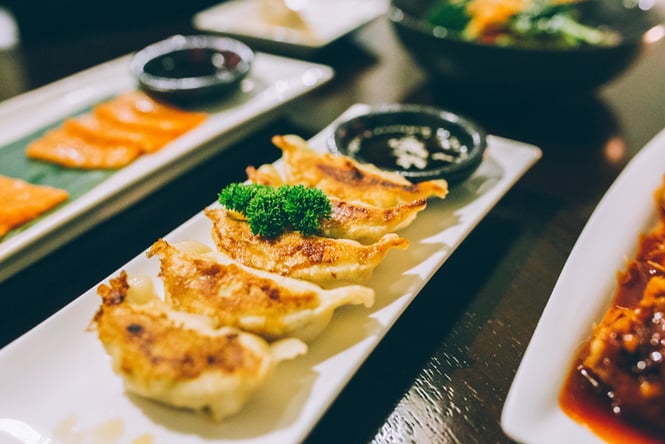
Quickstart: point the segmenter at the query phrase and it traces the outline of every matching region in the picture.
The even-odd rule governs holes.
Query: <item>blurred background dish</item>
[[[149,41],[156,41],[153,35],[144,37],[146,27],[159,22],[160,32],[166,35],[174,28],[179,29],[183,17],[188,17],[203,9],[216,4],[220,0],[194,0],[167,2],[156,0],[117,0],[113,2],[73,0],[44,1],[40,0],[0,0],[0,5],[6,7],[16,21],[22,44],[31,46],[75,41],[83,37],[95,41],[105,34],[114,33],[121,42],[131,38]],[[114,41],[110,48],[120,44]]]
[[[264,0],[228,0],[196,13],[192,20],[193,26],[202,32],[217,33],[237,38],[251,45],[257,50],[302,56],[309,56],[338,41],[377,18],[386,15],[389,4],[389,0]],[[286,5],[295,5],[289,10]]]
[[[463,0],[392,0],[389,18],[401,42],[418,62],[437,80],[475,87],[503,88],[511,90],[532,90],[566,92],[592,90],[618,75],[628,68],[646,42],[658,40],[665,34],[663,26],[663,4],[655,0],[591,0],[575,2],[533,1]]]
[[[396,172],[414,182],[438,179],[445,179],[451,184],[459,183],[471,175],[481,163],[487,144],[485,131],[477,124],[457,114],[444,110],[428,106],[412,104],[386,104],[371,106],[366,112],[341,122],[335,128],[328,142],[330,151],[350,156],[363,163],[370,163],[384,170]]]
[[[236,88],[242,79],[246,77],[250,70],[254,59],[254,52],[245,44],[235,39],[217,36],[197,35],[190,36],[176,35],[143,48],[134,55],[130,64],[130,70],[137,79],[141,88],[149,94],[157,99],[180,103],[209,100]]]

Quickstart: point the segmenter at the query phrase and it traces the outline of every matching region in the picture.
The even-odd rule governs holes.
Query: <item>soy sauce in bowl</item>
[[[350,156],[363,163],[370,163],[381,169],[396,172],[415,182],[443,178],[452,184],[462,181],[472,174],[480,164],[486,147],[486,136],[484,130],[477,124],[461,116],[447,111],[419,105],[384,105],[373,107],[366,113],[343,122],[337,126],[330,141],[330,149],[334,152]]]
[[[246,77],[252,67],[254,56],[253,51],[245,44],[232,38],[202,35],[188,36],[176,35],[142,49],[135,54],[130,64],[130,69],[137,79],[141,88],[157,99],[175,102],[186,102],[212,100],[236,88],[242,79]]]

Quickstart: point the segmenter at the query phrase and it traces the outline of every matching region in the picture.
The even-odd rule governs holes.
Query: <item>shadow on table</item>
[[[414,93],[410,100],[432,100],[442,106],[464,114],[482,123],[489,132],[502,136],[540,145],[544,148],[570,149],[584,145],[589,148],[602,146],[606,140],[619,132],[619,125],[611,109],[598,97],[593,93],[569,95],[561,94],[551,94],[535,91],[493,91],[431,82],[424,88]]]
[[[193,0],[182,2],[162,2],[155,0],[119,0],[112,2],[94,2],[79,0],[61,0],[56,2],[33,0],[3,0],[2,4],[11,12],[17,22],[21,43],[26,44],[38,44],[52,41],[74,39],[106,32],[125,31],[144,26],[151,26],[157,23],[176,22],[189,22],[191,16],[200,10],[218,3],[223,0]]]
[[[564,198],[571,193],[586,193],[589,199],[595,198],[598,190],[608,187],[630,158],[630,153],[623,136],[621,125],[611,108],[594,94],[567,96],[532,92],[527,94],[515,92],[478,90],[430,82],[406,99],[420,103],[428,103],[460,113],[478,122],[488,133],[536,145],[543,150],[543,157],[524,180],[535,183],[549,194],[553,193]],[[589,171],[589,165],[593,165],[593,170]]]
[[[488,276],[510,249],[510,245],[519,237],[521,228],[511,224],[482,223],[465,241],[465,250],[484,250],[483,260],[469,263],[469,255],[453,253],[441,269],[429,282],[391,329],[354,377],[307,439],[306,443],[351,442],[370,442],[397,404],[405,395],[426,363],[460,320],[485,282],[478,276]]]

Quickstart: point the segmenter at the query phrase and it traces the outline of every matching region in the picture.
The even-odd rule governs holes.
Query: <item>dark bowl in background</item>
[[[662,37],[663,5],[657,1],[646,10],[640,9],[636,0],[634,6],[628,6],[629,1],[619,0],[589,0],[583,3],[581,22],[591,25],[606,25],[620,33],[621,43],[611,46],[589,46],[566,49],[549,49],[502,46],[465,41],[451,31],[431,25],[423,17],[429,6],[438,0],[391,0],[389,18],[400,40],[419,64],[426,69],[435,80],[476,87],[558,92],[576,92],[593,90],[624,72],[632,63],[649,37],[653,40]]]
[[[243,43],[232,38],[210,35],[194,35],[188,36],[176,35],[145,47],[133,55],[130,65],[130,70],[136,78],[141,89],[158,100],[187,104],[194,102],[212,100],[237,88],[240,82],[250,72],[254,58],[254,51]]]

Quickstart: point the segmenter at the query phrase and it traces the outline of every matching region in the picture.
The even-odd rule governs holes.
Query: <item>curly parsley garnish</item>
[[[322,219],[329,219],[332,213],[332,207],[328,198],[321,190],[301,185],[284,185],[277,187],[255,184],[233,183],[222,189],[218,196],[218,201],[228,209],[241,213],[246,217],[253,233],[265,237],[272,238],[288,230],[295,230],[307,235],[317,234]]]

